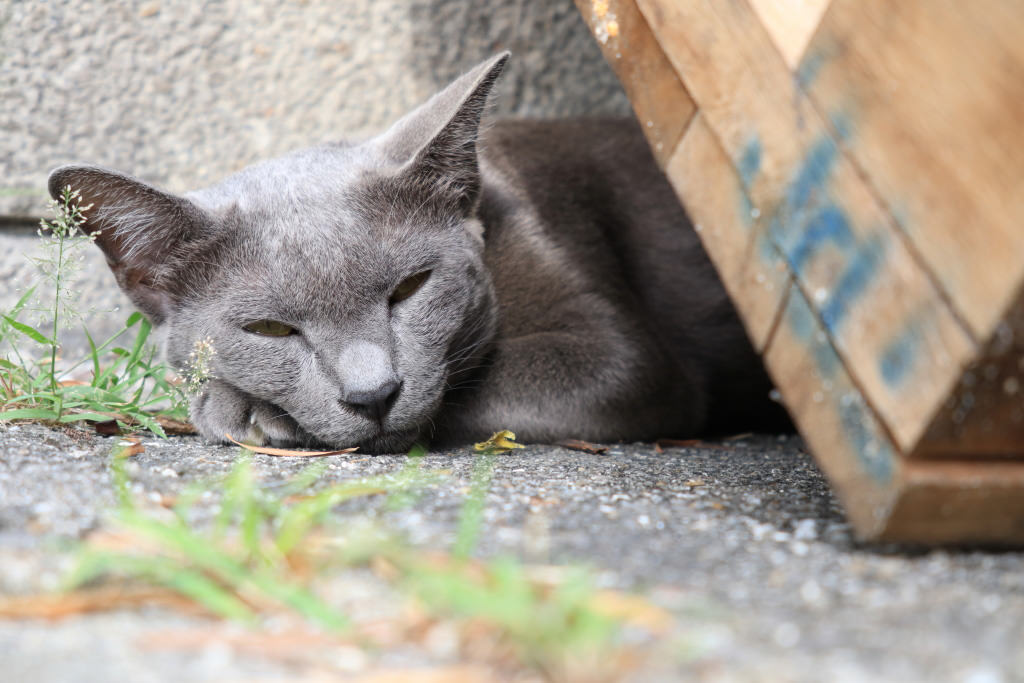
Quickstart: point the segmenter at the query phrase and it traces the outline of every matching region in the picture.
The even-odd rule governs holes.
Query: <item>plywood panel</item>
[[[909,461],[903,464],[900,496],[896,499],[884,524],[879,530],[877,540],[931,544],[993,544],[1007,546],[1019,546],[1024,543],[1024,462],[997,463]]]
[[[888,207],[978,339],[989,337],[1024,277],[1024,68],[1024,3],[1004,0],[833,0],[800,68],[800,80],[846,138],[843,145]]]
[[[733,301],[740,313],[753,344],[759,352],[764,349],[787,287],[789,278],[784,263],[767,239],[763,222],[751,203],[736,172],[702,115],[698,113],[665,169],[669,178],[692,220]]]
[[[695,111],[695,106],[661,49],[633,0],[575,0],[577,7],[597,39],[607,61],[614,67],[640,121],[656,158],[662,166],[677,144]]]
[[[928,275],[908,250],[905,239],[840,149],[829,127],[801,92],[756,15],[746,4],[738,2],[640,0],[639,6],[736,170],[754,207],[767,220],[768,234],[784,258],[860,390],[882,417],[902,450],[913,447],[975,348]]]
[[[861,537],[875,537],[884,526],[894,499],[898,495],[902,464],[896,449],[876,415],[864,400],[829,342],[824,330],[803,295],[794,287],[789,296],[778,326],[764,356],[767,367],[792,417],[839,496]]]

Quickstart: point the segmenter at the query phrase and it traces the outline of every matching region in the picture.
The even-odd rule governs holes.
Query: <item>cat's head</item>
[[[82,204],[93,204],[84,227],[95,235],[120,286],[165,335],[168,362],[182,369],[197,341],[211,339],[215,350],[213,375],[245,394],[281,408],[319,442],[336,446],[358,445],[370,451],[403,449],[427,431],[452,376],[494,335],[494,292],[483,259],[483,228],[475,216],[481,184],[477,153],[478,128],[488,95],[508,56],[504,53],[474,68],[380,135],[360,144],[328,144],[251,166],[215,186],[177,197],[125,175],[89,166],[64,166],[52,172],[48,185],[55,198],[66,185],[82,193]]]

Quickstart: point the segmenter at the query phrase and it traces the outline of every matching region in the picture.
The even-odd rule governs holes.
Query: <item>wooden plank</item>
[[[644,129],[653,152],[662,168],[676,146],[695,111],[695,106],[661,49],[633,0],[575,0],[575,4],[596,37],[606,59],[616,72]]]
[[[885,526],[891,507],[899,492],[900,474],[903,464],[893,443],[870,407],[864,401],[829,341],[825,330],[800,291],[792,287],[775,333],[764,355],[767,367],[791,415],[842,502],[847,514],[861,538],[875,538]]]
[[[831,0],[749,0],[751,6],[758,15],[786,63],[791,69],[795,69]]]
[[[834,0],[800,66],[800,79],[822,111],[827,112],[845,137],[845,148],[894,215],[977,338],[988,338],[1024,278],[1024,87],[1024,3],[1007,0],[898,0]]]
[[[768,235],[785,259],[851,375],[851,379],[878,412],[901,450],[911,450],[975,349],[931,279],[909,251],[903,237],[838,146],[824,120],[802,94],[757,16],[744,2],[639,0],[638,5],[734,167],[755,209],[767,217]]]
[[[741,316],[754,346],[760,352],[764,350],[789,282],[785,264],[766,238],[764,225],[746,193],[736,171],[700,113],[698,113],[666,166],[666,172],[680,199],[685,206],[704,245]]]
[[[917,544],[991,544],[1007,546],[1019,546],[1024,543],[1024,462],[981,463],[909,461],[904,463],[901,475],[901,490],[877,536],[878,541],[910,542]]]
[[[813,134],[797,124],[794,119],[810,112],[809,104],[795,98],[796,91],[781,58],[756,17],[749,17],[761,30],[749,36],[719,19],[712,6],[712,0],[677,2],[670,0],[637,0],[637,4],[690,95],[698,105],[736,167],[753,203],[766,216],[781,196],[787,177],[798,164]],[[758,41],[757,45],[743,46],[748,37]],[[781,85],[782,89],[775,94],[772,89]]]
[[[766,364],[790,412],[837,493],[859,538],[867,540],[935,544],[986,543],[1011,545],[1024,543],[1024,463],[980,461],[945,462],[910,460],[900,457],[877,417],[861,397],[831,345],[818,318],[803,295],[794,286],[765,355]]]
[[[967,369],[939,412],[913,456],[917,458],[955,458],[963,460],[975,458],[1024,457],[1024,289],[1010,312],[999,324],[981,355]]]

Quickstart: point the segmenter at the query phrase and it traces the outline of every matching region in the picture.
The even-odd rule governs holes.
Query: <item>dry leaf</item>
[[[664,448],[682,447],[680,448],[700,446],[706,445],[701,439],[687,439],[683,440],[679,439],[658,439],[656,442],[656,446]]]
[[[432,669],[412,669],[406,668],[390,670],[378,670],[355,678],[353,683],[487,683],[500,680],[496,675],[489,670],[479,666],[458,664],[448,667]]]
[[[655,605],[642,597],[617,591],[606,590],[600,591],[593,595],[588,604],[595,612],[617,620],[625,621],[655,634],[663,634],[669,631],[674,622],[672,615],[664,609]]]
[[[352,642],[352,638],[348,638],[319,633],[303,629],[291,629],[272,633],[254,632],[226,632],[218,628],[205,629],[191,628],[187,630],[164,630],[148,633],[137,639],[138,645],[147,650],[204,650],[214,643],[226,644],[236,651],[244,651],[272,658],[293,658],[303,648],[329,648]]]
[[[721,440],[728,442],[743,440],[752,437],[754,434],[751,432],[742,433],[726,437]]]
[[[183,436],[188,435],[198,435],[198,430],[190,423],[163,417],[157,416],[156,421],[163,429],[166,434],[171,435]]]
[[[556,445],[569,449],[581,451],[593,454],[602,454],[608,452],[608,447],[576,439],[566,439],[556,443]]]
[[[0,597],[0,617],[24,619],[32,618],[54,620],[83,614],[152,605],[171,607],[191,613],[207,613],[194,602],[168,589],[151,587],[105,587],[60,593],[20,596]]]
[[[317,451],[295,450],[267,447],[261,447],[243,443],[236,440],[229,434],[224,434],[225,438],[241,447],[254,452],[267,455],[286,457],[317,457],[344,454],[356,451],[358,447],[353,447],[345,449],[328,451]]]
[[[137,437],[126,437],[118,442],[115,453],[115,457],[122,458],[133,457],[146,451]]]
[[[95,422],[93,425],[95,432],[100,435],[109,436],[120,435],[122,432],[117,420],[107,420],[109,421]]]
[[[514,449],[525,448],[525,446],[515,442],[515,434],[509,430],[501,430],[493,434],[490,438],[485,441],[474,444],[474,450],[484,454],[498,454],[507,452]]]

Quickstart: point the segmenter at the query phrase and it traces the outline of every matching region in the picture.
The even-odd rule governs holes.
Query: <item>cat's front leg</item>
[[[226,382],[214,379],[205,384],[202,391],[191,400],[190,417],[200,434],[209,441],[217,443],[228,443],[227,434],[239,441],[255,445],[294,446],[307,445],[311,439],[287,413],[272,404],[247,395]]]

